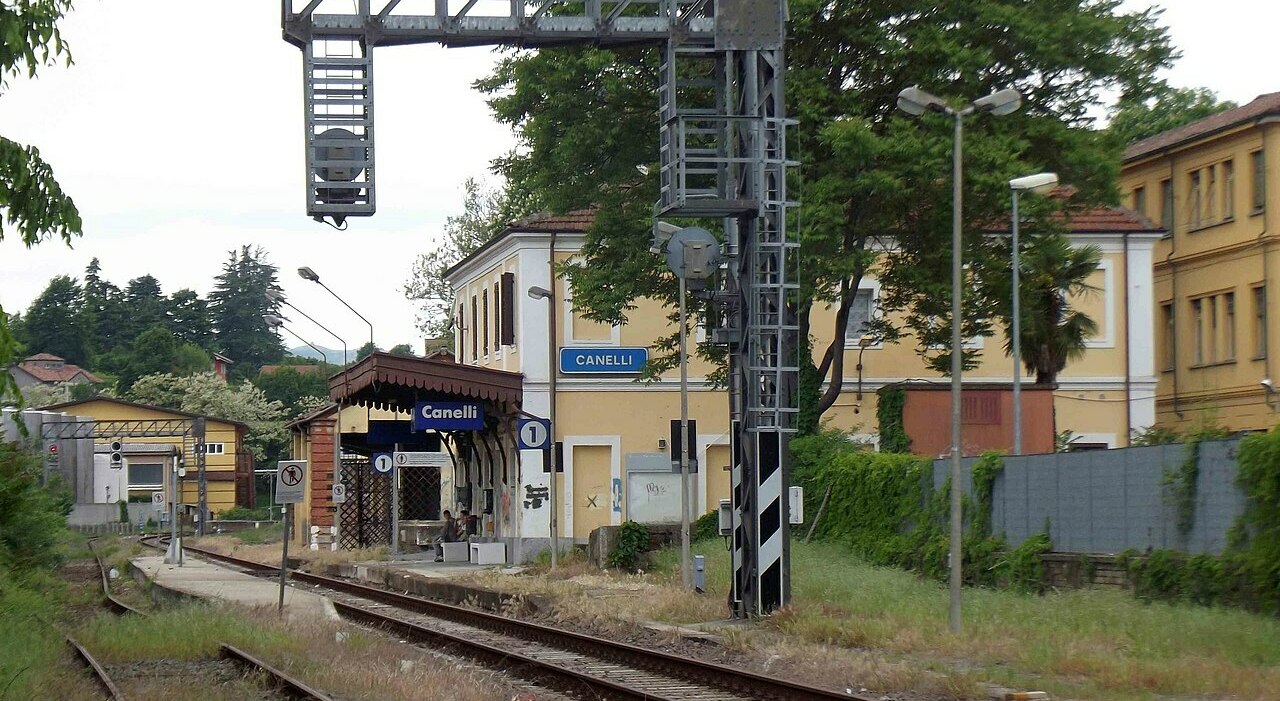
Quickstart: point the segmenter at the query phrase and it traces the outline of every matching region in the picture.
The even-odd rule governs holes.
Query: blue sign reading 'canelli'
[[[427,401],[416,403],[413,418],[413,429],[418,431],[427,430],[482,430],[484,426],[484,414],[482,406],[476,402]]]
[[[614,347],[602,348],[597,347],[585,348],[560,348],[560,371],[567,374],[615,374],[640,373],[647,361],[648,352],[647,348],[618,348]]]

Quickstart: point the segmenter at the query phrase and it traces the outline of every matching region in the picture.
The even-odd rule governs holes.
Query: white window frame
[[[1115,330],[1115,275],[1114,260],[1105,258],[1099,262],[1098,267],[1103,273],[1103,287],[1102,292],[1104,308],[1104,321],[1101,336],[1088,339],[1085,343],[1085,348],[1114,348],[1116,335]]]
[[[564,286],[564,295],[562,301],[563,333],[565,347],[575,346],[580,347],[621,347],[621,325],[612,325],[609,340],[593,339],[580,339],[574,336],[573,327],[575,316],[573,309],[573,301],[569,294],[569,282],[565,279]]]
[[[205,455],[225,455],[225,443],[220,442],[216,443],[205,442]]]
[[[860,282],[857,292],[866,291],[870,293],[871,299],[868,321],[874,320],[876,311],[880,308],[879,302],[880,298],[881,286],[878,280],[865,278]],[[846,350],[858,350],[863,347],[859,345],[864,335],[850,335],[848,328],[848,318],[843,330]],[[866,349],[882,349],[884,345],[883,340],[866,345]]]

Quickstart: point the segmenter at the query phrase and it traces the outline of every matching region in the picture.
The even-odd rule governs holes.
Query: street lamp
[[[557,382],[556,303],[554,291],[539,286],[530,286],[526,292],[531,299],[544,299],[548,301],[548,360],[549,382],[549,403],[548,418],[551,427],[549,439],[550,443],[547,460],[549,469],[549,528],[551,544],[551,569],[555,570],[558,565],[558,510],[556,482],[558,465],[556,463],[556,402]],[[552,252],[551,283],[554,288],[554,234],[552,234]]]
[[[1023,192],[1035,194],[1047,193],[1057,186],[1059,180],[1057,174],[1047,172],[1013,179],[1008,182],[1011,190],[1012,206],[1011,245],[1012,253],[1012,330],[1014,433],[1014,455],[1022,455],[1021,373],[1020,340],[1020,285],[1019,230],[1020,225],[1019,208],[1019,194]]]
[[[370,349],[374,348],[374,332],[372,323],[332,290],[323,283],[318,275],[311,268],[303,266],[297,269],[298,275],[304,279],[318,284],[365,323],[369,328],[369,339]]]
[[[963,121],[965,117],[977,113],[988,113],[998,116],[1007,115],[1017,110],[1022,102],[1019,92],[1013,89],[1003,89],[978,99],[959,109],[952,108],[945,100],[924,91],[917,86],[910,86],[899,93],[897,105],[904,112],[918,117],[927,111],[940,112],[954,119],[953,171],[952,280],[951,401],[952,407],[949,575],[950,602],[949,607],[949,629],[957,634],[961,629],[961,599],[962,565],[961,538],[962,534],[961,489],[962,428],[961,395],[962,354],[962,191]]]
[[[348,362],[348,348],[345,340],[288,301],[281,291],[273,289],[267,289],[265,295],[269,300],[289,307],[306,318],[340,342],[343,347],[344,368]]]
[[[320,354],[324,362],[328,362],[326,354],[319,348],[300,336],[291,329],[284,325],[285,319],[277,315],[271,314],[265,314],[262,318],[273,330],[278,329],[283,329],[308,346]]]

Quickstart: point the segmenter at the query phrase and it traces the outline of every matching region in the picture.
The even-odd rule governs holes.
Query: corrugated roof
[[[1124,154],[1124,161],[1132,161],[1209,134],[1254,120],[1270,114],[1280,114],[1280,92],[1262,94],[1246,105],[1224,111],[1199,120],[1133,143],[1126,148]]]
[[[187,418],[203,418],[229,424],[248,429],[248,425],[242,422],[230,419],[206,415],[202,415],[166,407],[144,404],[107,396],[97,396],[81,400],[69,401],[38,408],[48,411],[60,411],[72,407],[98,401],[166,413]]]

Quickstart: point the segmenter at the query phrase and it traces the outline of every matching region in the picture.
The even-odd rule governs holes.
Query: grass
[[[253,610],[230,605],[189,604],[161,612],[148,618],[99,616],[76,631],[80,641],[106,664],[123,664],[148,660],[195,661],[217,656],[219,643],[232,644],[336,696],[357,701],[421,697],[422,689],[432,689],[431,698],[446,701],[486,701],[507,696],[489,674],[456,664],[388,638],[332,622],[284,623],[271,610]]]
[[[192,539],[189,544],[223,554],[264,563],[279,564],[283,534],[282,526],[273,526],[268,528],[247,530]],[[373,548],[333,551],[313,550],[291,543],[289,558],[302,560],[303,569],[312,571],[323,565],[386,560],[390,558],[389,549],[386,545]]]
[[[792,547],[793,606],[764,621],[764,642],[784,646],[787,641],[853,651],[876,650],[891,660],[922,664],[945,675],[947,668],[964,671],[965,676],[1016,687],[1046,690],[1056,698],[1153,699],[1174,695],[1202,698],[1280,698],[1280,621],[1235,610],[1140,602],[1123,592],[1098,590],[1070,591],[1039,596],[999,590],[969,589],[964,592],[964,632],[955,636],[947,631],[947,594],[944,586],[898,570],[867,566],[836,545],[795,543]],[[728,580],[728,555],[719,541],[699,543],[693,551],[707,556],[710,596],[722,601]],[[671,582],[678,567],[678,551],[658,552],[654,564],[659,578]],[[770,629],[780,636],[770,640]]]

